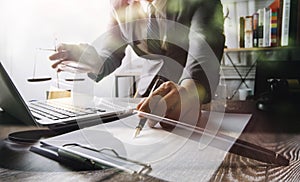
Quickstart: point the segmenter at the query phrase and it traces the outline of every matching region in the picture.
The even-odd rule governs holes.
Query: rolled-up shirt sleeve
[[[186,65],[181,78],[180,82],[186,79],[192,79],[203,85],[206,91],[207,95],[203,102],[209,102],[213,93],[217,86],[219,82],[220,61],[223,55],[224,43],[225,39],[223,33],[223,19],[222,6],[220,2],[213,0],[209,3],[200,3],[197,8],[192,18],[191,23],[189,35],[189,46],[187,60]]]
[[[103,64],[98,73],[88,73],[89,77],[97,82],[103,79],[103,78],[111,73],[120,66],[125,55],[125,51],[126,47],[128,44],[128,42],[123,33],[120,25],[118,14],[116,10],[121,8],[125,6],[125,1],[112,1],[111,4],[111,15],[110,17],[111,19],[106,32],[99,37],[94,43],[93,46],[95,46],[99,55],[101,61],[103,62],[100,64]]]

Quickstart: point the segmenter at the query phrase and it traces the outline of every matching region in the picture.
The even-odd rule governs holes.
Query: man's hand
[[[77,71],[82,72],[87,72],[85,73],[91,72],[96,74],[99,73],[99,72],[102,67],[103,63],[99,57],[99,56],[95,48],[87,44],[81,44],[77,45],[69,44],[60,44],[58,47],[57,52],[49,57],[49,59],[55,61],[52,65],[53,68],[57,68],[58,71],[66,71],[75,72]]]
[[[199,93],[199,87],[196,86],[194,81],[190,79],[191,80],[186,80],[180,85],[170,81],[164,83],[152,93],[149,97],[145,99],[140,103],[138,104],[137,109],[141,111],[146,112],[168,118],[181,121],[187,122],[195,126],[201,114],[200,108],[201,105]],[[170,129],[174,127],[161,122],[159,123],[163,128]],[[157,122],[148,120],[148,125],[153,128]]]

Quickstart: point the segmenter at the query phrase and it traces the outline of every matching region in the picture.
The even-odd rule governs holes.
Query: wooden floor
[[[239,138],[277,152],[283,155],[290,160],[289,166],[278,166],[270,165],[251,159],[228,153],[221,165],[209,181],[296,181],[300,181],[300,132],[299,128],[300,122],[292,122],[288,119],[280,124],[276,121],[265,121],[264,113],[260,113],[261,118],[255,114],[240,137]],[[21,147],[16,145],[12,145],[7,142],[2,140],[0,144],[0,154],[1,158],[0,165],[0,181],[52,181],[159,181],[161,180],[148,177],[141,179],[139,177],[130,175],[126,173],[121,173],[114,169],[98,171],[79,171],[75,172],[55,162],[40,156],[33,154],[27,150],[26,146]],[[239,111],[245,113],[257,113],[253,107],[246,107],[244,103],[229,103],[227,110],[229,112]],[[0,124],[0,139],[6,138],[8,133],[19,130],[30,129],[24,126],[15,126],[4,124]],[[14,165],[14,161],[23,161],[17,165]]]

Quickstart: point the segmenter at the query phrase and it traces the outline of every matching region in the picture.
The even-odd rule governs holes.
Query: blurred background
[[[37,99],[45,99],[45,91],[58,85],[56,71],[51,68],[51,63],[48,58],[54,52],[39,50],[39,48],[48,49],[54,49],[55,44],[62,42],[67,43],[91,43],[105,31],[108,18],[109,4],[109,0],[42,0],[27,0],[23,1],[15,0],[0,0],[0,60],[9,74],[22,95],[26,100]],[[73,82],[66,82],[64,78],[74,78],[75,75],[68,73],[59,73],[59,86],[63,89],[68,89],[73,86]],[[27,82],[27,79],[33,77],[35,59],[36,61],[35,77],[51,77],[53,80],[42,82]],[[111,95],[110,90],[104,89],[98,94]],[[92,85],[85,83],[90,81],[89,78],[82,82],[75,82],[77,84]],[[85,78],[86,74],[82,74],[75,77]]]
[[[91,44],[105,31],[109,13],[109,0],[19,0],[0,0],[0,60],[10,75],[22,95],[26,100],[37,99],[44,99],[46,91],[52,88],[56,88],[58,85],[56,72],[51,67],[51,63],[48,58],[53,52],[40,50],[38,48],[49,49],[54,49],[55,44],[62,42],[75,44],[82,43],[87,43]],[[245,54],[234,51],[229,52],[232,62],[229,61],[227,56],[224,56],[221,67],[224,74],[223,77],[226,82],[227,96],[231,99],[238,99],[237,88],[245,88],[245,84],[240,85],[242,76],[247,75],[244,81],[252,91],[254,87],[255,67],[251,68],[251,66],[258,56],[256,51]],[[243,16],[251,15],[259,9],[267,6],[275,0],[221,0],[225,17],[224,28],[224,33],[226,37],[226,47],[230,49],[239,48],[239,19]],[[84,92],[92,90],[98,96],[112,96],[116,95],[114,82],[115,78],[112,74],[99,83],[93,83],[85,74],[75,75],[79,78],[85,78],[85,80],[80,82],[68,82],[64,78],[74,78],[75,76],[69,73],[59,73],[59,86],[63,89],[72,89],[74,83]],[[50,76],[53,80],[42,82],[28,82],[27,79],[32,77],[35,70],[35,77],[44,77]],[[133,81],[129,78],[119,84],[119,96],[122,96],[122,89],[128,90],[128,85]],[[265,51],[266,57],[270,57],[278,59],[282,57],[278,56],[278,51]],[[241,77],[237,72],[232,63],[238,66]]]

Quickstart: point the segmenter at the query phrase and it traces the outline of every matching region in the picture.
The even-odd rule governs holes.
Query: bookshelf
[[[228,99],[236,99],[235,96],[239,88],[254,88],[256,64],[258,59],[269,61],[296,60],[300,60],[299,48],[300,44],[300,0],[222,0],[224,14],[228,14],[228,18],[225,19],[224,26],[224,33],[226,37],[226,49],[224,49],[224,54],[221,66],[224,74],[225,81],[230,83],[227,90],[228,95]],[[278,16],[272,20],[272,10],[269,11],[270,19],[264,22],[269,22],[268,28],[263,29],[266,31],[270,31],[267,36],[269,40],[264,40],[264,44],[258,45],[258,41],[253,39],[254,34],[252,33],[249,39],[249,33],[251,30],[245,26],[250,24],[249,21],[257,21],[257,17],[253,17],[259,15],[259,9],[263,9],[265,12],[273,8],[278,8],[277,14]],[[287,29],[288,35],[287,42],[282,45],[282,18],[284,11],[283,4],[290,3],[290,17],[288,21],[291,26]],[[276,19],[277,32],[276,43],[274,43],[274,35],[271,35],[272,28],[275,26],[274,21]],[[240,34],[244,32],[244,36]],[[243,40],[240,39],[242,36]]]
[[[300,4],[300,0],[272,0],[267,3],[264,7],[257,9],[254,13],[243,16],[239,16],[239,33],[238,31],[239,47],[241,48],[264,47],[296,46],[300,44]]]

